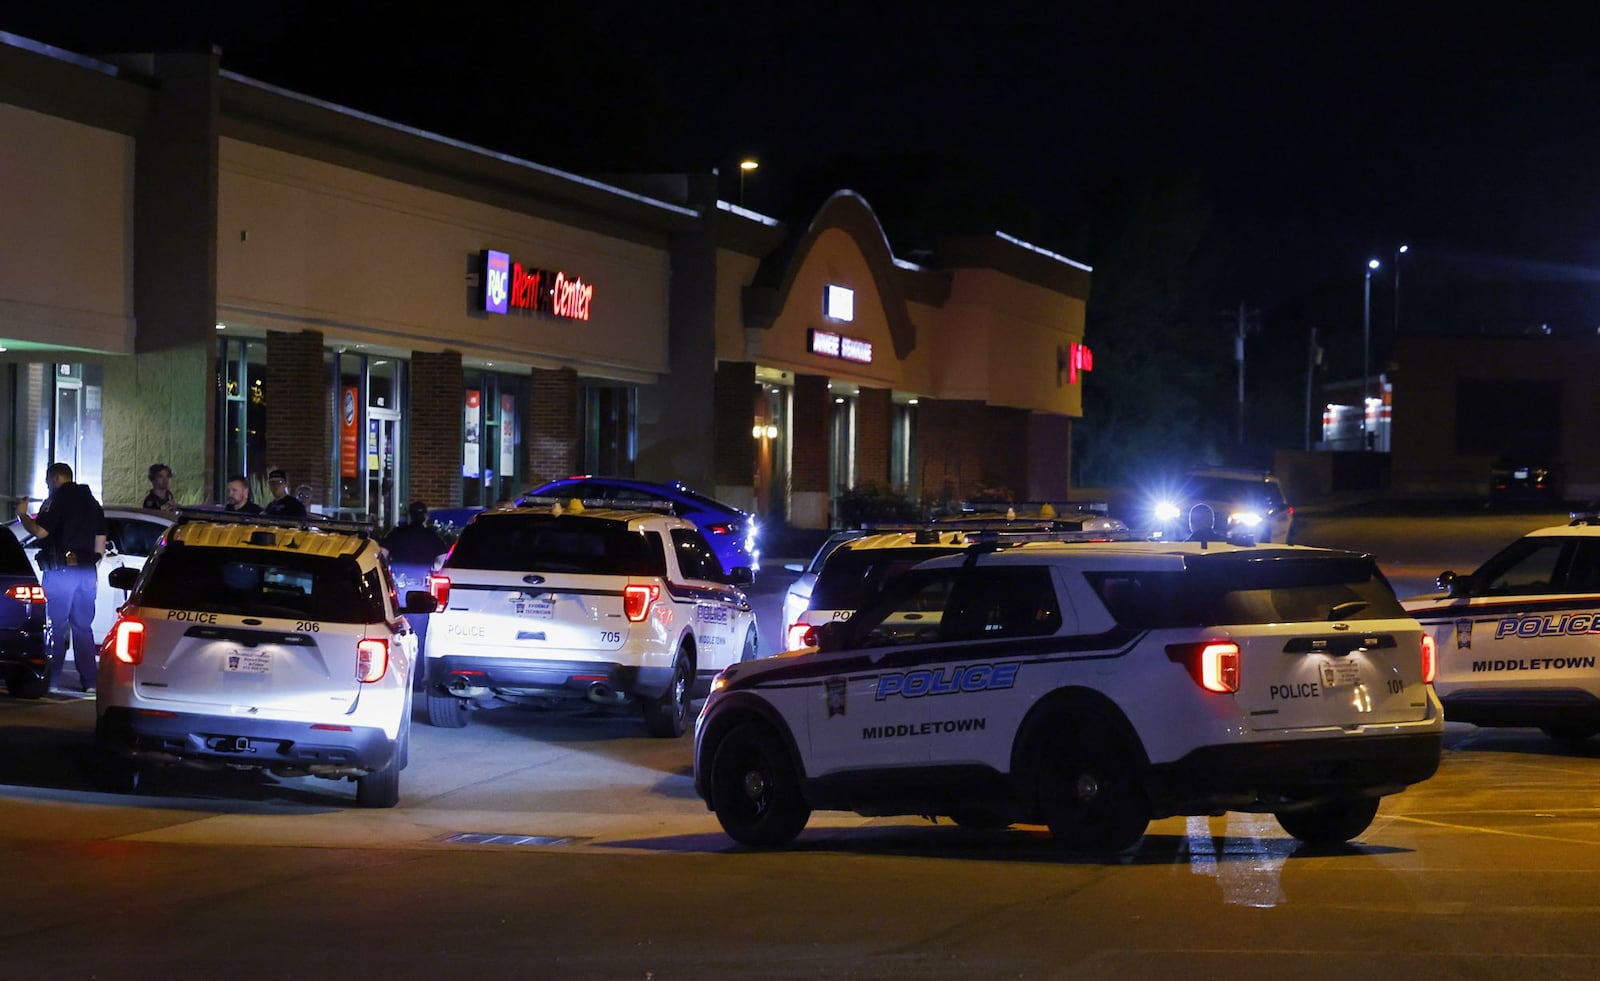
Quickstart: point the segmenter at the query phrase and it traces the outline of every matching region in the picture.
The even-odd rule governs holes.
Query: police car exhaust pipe
[[[587,690],[584,696],[590,701],[602,704],[614,703],[617,699],[617,695],[608,685],[602,682],[593,682]]]

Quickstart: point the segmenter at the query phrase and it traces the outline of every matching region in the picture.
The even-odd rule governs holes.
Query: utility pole
[[[1315,326],[1310,328],[1305,391],[1305,451],[1311,451],[1313,444],[1312,435],[1315,417],[1313,413],[1314,379],[1315,371],[1322,361],[1322,351],[1317,342],[1317,330]]]
[[[1237,366],[1237,425],[1236,442],[1242,448],[1245,441],[1245,339],[1247,332],[1260,330],[1259,311],[1248,311],[1245,301],[1241,300],[1237,314],[1237,333],[1235,337],[1234,356]]]

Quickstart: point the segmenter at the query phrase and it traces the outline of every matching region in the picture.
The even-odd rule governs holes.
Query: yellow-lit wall
[[[1081,417],[1081,382],[1069,384],[1067,372],[1058,370],[1058,351],[1083,340],[1085,302],[990,269],[960,269],[954,273],[950,301],[934,312],[932,339],[936,376],[930,394],[937,398],[979,400],[992,404]]]

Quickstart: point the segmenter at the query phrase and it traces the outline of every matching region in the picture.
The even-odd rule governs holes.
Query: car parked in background
[[[1278,478],[1265,471],[1225,468],[1203,468],[1189,470],[1175,488],[1157,491],[1148,505],[1144,520],[1136,523],[1162,540],[1183,541],[1207,527],[1197,523],[1208,510],[1214,537],[1248,538],[1259,543],[1275,542],[1293,544],[1295,535],[1294,508],[1286,502]]]
[[[674,513],[695,525],[705,537],[725,573],[732,574],[736,568],[745,567],[754,575],[759,572],[759,529],[754,517],[745,511],[695,491],[678,481],[660,482],[614,477],[579,475],[549,482],[529,490],[521,498],[540,497],[576,498],[587,501],[604,502],[616,508],[626,508],[643,503],[671,503]]]
[[[869,534],[865,529],[853,529],[833,533],[822,544],[809,562],[787,564],[785,570],[800,573],[787,589],[783,605],[783,624],[786,630],[799,622],[801,616],[809,606],[815,583],[825,560],[836,548],[845,543]]]
[[[1496,460],[1490,471],[1489,500],[1491,505],[1549,503],[1559,500],[1562,494],[1560,468],[1544,456],[1525,455],[1508,455]]]
[[[110,573],[119,568],[141,569],[147,558],[155,549],[162,536],[174,522],[175,516],[168,512],[121,505],[104,506],[107,529],[106,551],[98,567],[98,586],[92,632],[97,641],[103,641],[117,615],[118,608],[127,600],[128,591],[110,585]],[[9,524],[13,535],[23,546],[36,574],[42,574],[38,564],[38,547],[34,537],[14,518]]]
[[[13,536],[0,536],[0,672],[10,696],[31,699],[42,697],[49,689],[49,658],[45,647],[46,615],[45,596],[35,569],[20,543]]]
[[[1576,514],[1572,524],[1535,530],[1505,547],[1470,574],[1441,573],[1438,592],[1405,600],[1405,607],[1434,638],[1439,656],[1437,688],[1449,720],[1488,727],[1537,727],[1553,738],[1578,742],[1600,733],[1600,514]]]

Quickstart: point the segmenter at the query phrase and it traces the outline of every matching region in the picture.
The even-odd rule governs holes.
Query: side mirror
[[[743,566],[733,567],[728,577],[729,584],[739,586],[745,586],[753,584],[755,580],[754,573],[750,567]]]
[[[431,614],[437,611],[437,604],[432,594],[425,590],[408,590],[405,595],[405,601],[401,614]]]
[[[1439,575],[1436,581],[1437,588],[1453,597],[1467,596],[1469,592],[1470,576],[1462,576],[1450,570],[1446,570]]]
[[[814,627],[815,645],[819,651],[825,652],[844,649],[848,640],[847,621],[831,621]]]
[[[139,570],[123,566],[110,570],[108,577],[108,582],[111,587],[124,590],[131,590],[137,581]]]

